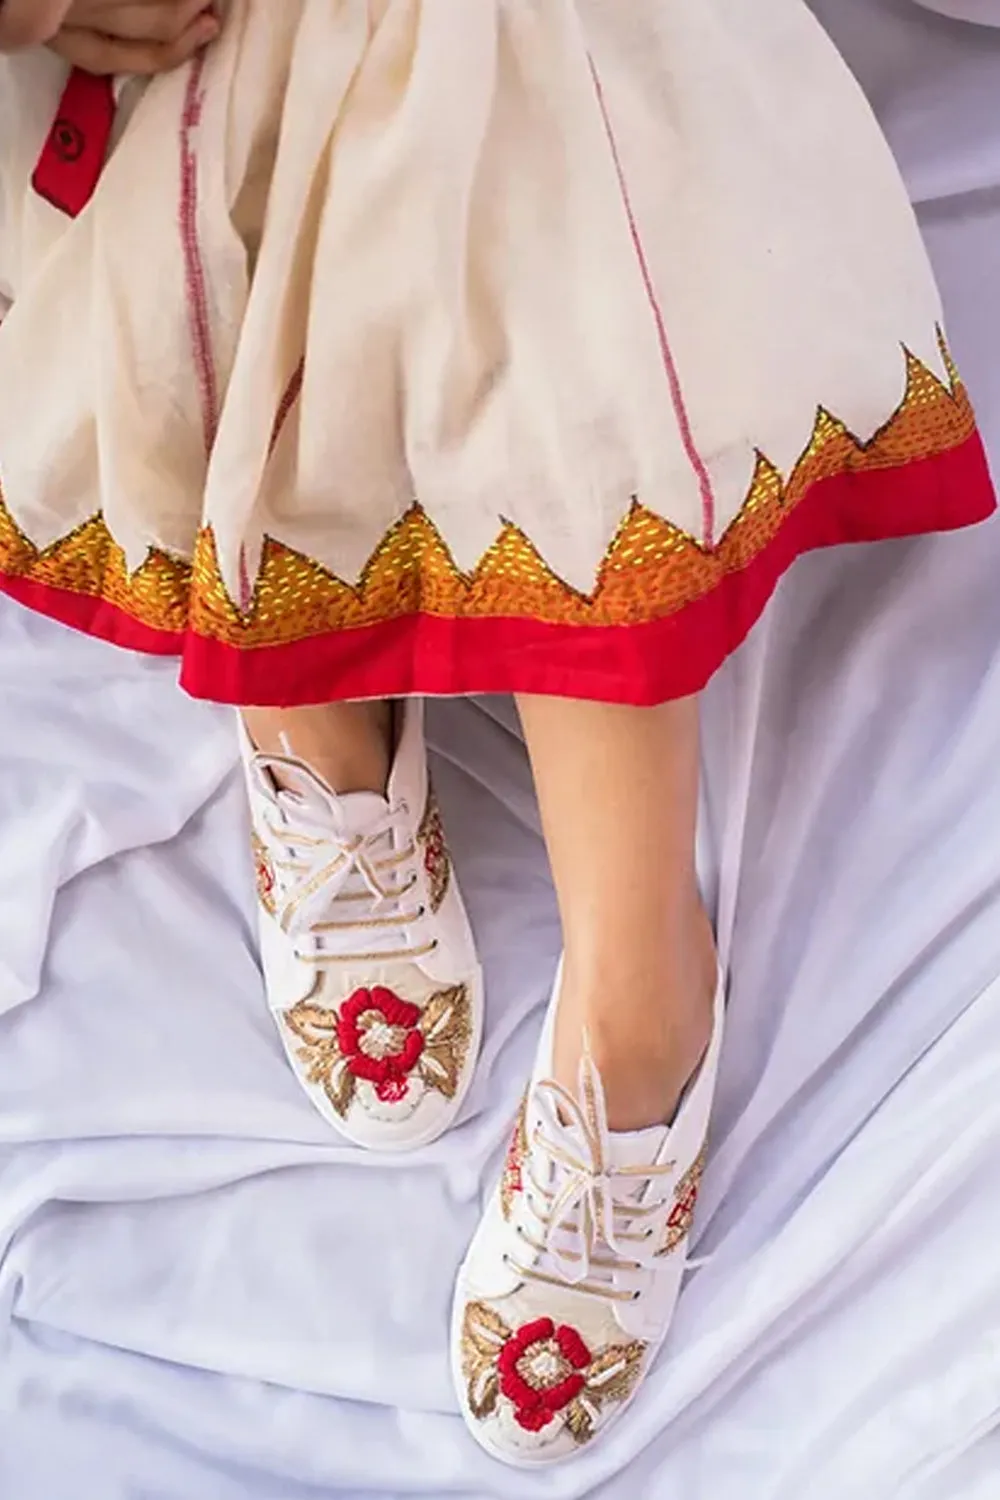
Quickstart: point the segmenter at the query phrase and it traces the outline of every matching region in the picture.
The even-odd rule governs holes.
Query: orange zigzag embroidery
[[[908,352],[905,397],[894,415],[867,444],[859,443],[842,423],[821,409],[809,444],[786,483],[764,455],[759,455],[746,502],[720,542],[711,550],[637,502],[632,505],[608,551],[592,594],[579,594],[553,573],[524,531],[507,523],[471,574],[462,574],[432,521],[416,503],[379,542],[357,585],[346,584],[323,565],[267,537],[250,606],[244,612],[231,598],[221,576],[211,526],[201,529],[191,564],[156,549],[133,572],[100,515],[48,547],[38,550],[19,528],[0,497],[0,572],[103,600],[149,627],[174,634],[187,630],[241,648],[273,646],[422,612],[449,618],[519,617],[560,624],[630,625],[669,615],[709,593],[724,577],[744,567],[773,540],[788,513],[818,481],[840,474],[894,468],[958,447],[974,433],[975,421],[968,399],[946,352],[951,389]]]

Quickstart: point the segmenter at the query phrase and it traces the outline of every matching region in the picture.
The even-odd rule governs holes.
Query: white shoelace
[[[317,963],[352,963],[416,959],[436,948],[436,940],[420,941],[419,926],[426,914],[417,896],[419,851],[412,835],[408,809],[403,803],[390,808],[362,832],[338,832],[321,808],[311,817],[309,806],[282,791],[269,796],[264,816],[271,848],[279,885],[275,893],[277,921],[293,941],[300,960]],[[261,770],[269,770],[273,761],[261,762]]]
[[[676,1172],[676,1162],[623,1167],[613,1164],[603,1087],[593,1060],[585,1054],[580,1067],[579,1098],[553,1079],[536,1083],[532,1100],[541,1120],[530,1141],[524,1168],[523,1215],[516,1231],[535,1253],[533,1264],[525,1265],[508,1256],[509,1263],[524,1279],[571,1286],[574,1290],[612,1301],[637,1300],[666,1233],[666,1219],[672,1200],[655,1187]],[[539,1182],[531,1167],[536,1160],[544,1169],[547,1183]]]

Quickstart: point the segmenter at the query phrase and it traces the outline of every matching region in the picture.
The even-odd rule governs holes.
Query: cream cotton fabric
[[[474,568],[507,519],[520,526],[563,582],[587,593],[634,497],[701,543],[717,541],[741,509],[759,451],[786,474],[807,445],[821,405],[866,441],[897,409],[905,390],[902,344],[943,379],[937,296],[890,156],[854,83],[799,0],[307,0],[231,0],[222,39],[198,64],[126,94],[119,139],[93,203],[74,221],[33,195],[27,182],[65,81],[60,64],[39,54],[0,63],[0,282],[14,303],[0,337],[0,479],[17,525],[44,547],[100,509],[133,568],[153,546],[188,559],[207,519],[230,596],[246,601],[265,536],[275,537],[353,583],[385,534],[417,498],[463,571]]]

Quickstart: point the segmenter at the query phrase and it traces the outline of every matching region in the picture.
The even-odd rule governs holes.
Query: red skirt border
[[[191,631],[174,633],[148,627],[104,600],[0,572],[0,590],[27,607],[118,646],[149,654],[181,658],[180,684],[194,697],[228,704],[285,707],[349,699],[515,693],[648,706],[697,693],[749,633],[786,570],[799,554],[825,547],[956,529],[988,519],[996,504],[982,441],[975,433],[956,448],[894,468],[841,473],[817,482],[790,511],[773,540],[742,568],[725,576],[710,593],[670,615],[633,625],[563,625],[518,618],[450,618],[418,614],[274,646],[238,648]]]

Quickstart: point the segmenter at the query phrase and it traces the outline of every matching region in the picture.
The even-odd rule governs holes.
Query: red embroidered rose
[[[541,1318],[521,1327],[508,1338],[497,1358],[501,1392],[515,1407],[515,1419],[524,1430],[539,1432],[582,1393],[585,1385],[584,1371],[593,1363],[591,1352],[579,1333],[568,1325],[556,1326],[550,1318]]]
[[[386,987],[357,990],[340,1008],[337,1024],[337,1040],[350,1072],[355,1078],[372,1083],[381,1102],[396,1103],[405,1098],[409,1089],[409,1079],[424,1050],[425,1040],[418,1027],[422,1011],[415,1005],[405,1001]]]

